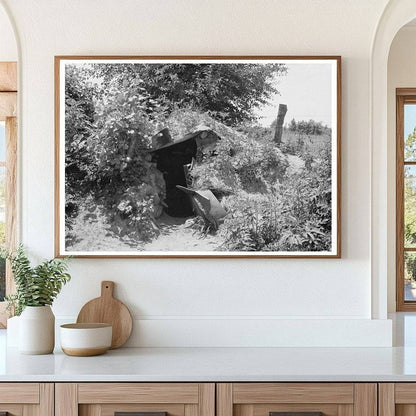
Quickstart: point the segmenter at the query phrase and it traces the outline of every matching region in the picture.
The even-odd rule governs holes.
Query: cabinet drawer
[[[56,416],[113,416],[118,413],[139,413],[143,416],[215,416],[215,384],[211,383],[75,383],[58,383],[55,387]]]
[[[217,416],[359,416],[377,416],[377,385],[373,383],[222,383],[217,385]]]
[[[40,399],[39,383],[0,383],[0,403],[10,403],[39,404]]]
[[[4,413],[10,416],[24,416],[31,415],[53,416],[54,410],[54,385],[50,383],[0,383],[0,414]]]

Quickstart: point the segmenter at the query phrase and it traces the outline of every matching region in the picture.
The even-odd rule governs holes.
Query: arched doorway
[[[388,276],[389,264],[393,255],[389,249],[389,217],[396,214],[388,209],[390,196],[388,184],[388,161],[390,156],[388,152],[388,96],[387,92],[388,70],[387,66],[390,47],[395,36],[400,28],[416,17],[416,3],[412,0],[393,0],[388,3],[380,19],[374,38],[371,54],[371,144],[372,148],[371,157],[371,174],[372,180],[371,185],[371,263],[372,285],[372,319],[387,319]]]

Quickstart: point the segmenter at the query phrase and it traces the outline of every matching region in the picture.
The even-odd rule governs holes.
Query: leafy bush
[[[70,199],[82,195],[82,190],[89,190],[94,186],[93,179],[90,174],[92,163],[92,155],[88,154],[87,150],[87,146],[89,138],[94,131],[93,125],[94,119],[94,87],[87,81],[87,72],[79,70],[76,66],[67,66],[65,77],[65,186]]]
[[[47,260],[35,267],[32,267],[23,247],[21,245],[16,251],[8,252],[4,250],[1,253],[1,257],[10,260],[11,267],[16,285],[16,294],[5,297],[9,308],[14,308],[15,315],[20,315],[26,306],[40,306],[51,305],[61,290],[63,285],[67,283],[71,277],[67,271],[68,270],[67,259],[60,260],[58,259]]]
[[[125,234],[147,240],[157,234],[157,229],[153,223],[155,218],[161,214],[162,202],[165,196],[165,186],[162,173],[157,170],[148,152],[154,127],[149,118],[149,102],[153,103],[153,114],[164,110],[157,102],[153,102],[142,86],[143,82],[140,78],[121,74],[112,78],[104,88],[99,88],[85,100],[93,107],[93,123],[90,116],[91,109],[85,110],[82,99],[73,100],[72,95],[83,96],[82,84],[79,77],[74,82],[69,78],[71,88],[67,89],[66,103],[68,107],[67,116],[70,126],[66,132],[67,152],[67,170],[66,178],[70,185],[67,189],[67,228],[70,228],[71,221],[78,215],[81,205],[85,207],[87,201],[91,202],[91,211],[99,204],[104,208],[105,222],[113,224],[124,223],[119,229],[121,237]],[[78,178],[83,180],[75,180],[74,174],[70,174],[71,163],[76,165]],[[69,69],[68,76],[72,75]]]
[[[163,102],[169,114],[178,106],[195,108],[203,112],[208,112],[214,118],[229,125],[235,126],[245,121],[255,119],[254,110],[267,102],[272,95],[277,92],[274,83],[276,77],[286,74],[286,65],[269,63],[265,64],[193,64],[189,63],[177,64],[162,64],[116,65],[105,65],[95,64],[94,71],[102,76],[107,83],[115,76],[119,76],[122,81],[147,81],[142,86],[149,99],[159,103]],[[154,111],[150,109],[149,114]]]
[[[0,246],[4,245],[6,241],[6,226],[5,222],[1,222],[0,225]]]
[[[406,252],[405,255],[405,278],[408,282],[412,281],[416,281],[416,256],[412,253]]]
[[[291,180],[276,184],[269,194],[248,194],[243,192],[224,198],[223,202],[228,209],[229,213],[220,229],[222,235],[225,241],[223,248],[233,251],[312,251],[330,250],[331,238],[331,181],[330,156],[328,152],[313,163],[310,171],[303,170],[301,174],[291,176]]]
[[[304,120],[296,122],[295,119],[292,119],[288,126],[289,130],[307,135],[312,135],[331,134],[331,129],[321,123],[323,122],[317,122],[313,120],[307,120],[309,121]]]

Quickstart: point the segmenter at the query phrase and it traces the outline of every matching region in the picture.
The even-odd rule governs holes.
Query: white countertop
[[[203,381],[210,382],[235,381],[416,381],[416,347],[381,348],[124,348],[110,351],[104,355],[95,357],[70,357],[57,350],[55,354],[31,356],[19,354],[16,349],[7,349],[5,341],[5,331],[0,331],[0,381],[37,381],[41,382],[112,381],[119,382],[164,381]]]

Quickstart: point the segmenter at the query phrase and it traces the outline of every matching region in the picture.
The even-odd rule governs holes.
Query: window
[[[396,146],[397,158],[396,185],[396,257],[397,281],[396,287],[397,311],[416,311],[416,88],[414,89],[397,89],[396,94],[397,101],[396,124],[396,130],[397,142]]]
[[[0,246],[4,247],[6,242],[5,235],[5,231],[6,219],[5,215],[6,207],[5,189],[6,183],[6,157],[5,153],[6,149],[5,142],[6,138],[5,123],[4,121],[0,121]],[[6,274],[5,261],[2,259],[0,259],[0,302],[4,300],[4,297],[6,293]]]
[[[17,99],[17,64],[13,62],[0,62],[0,246],[10,249],[16,247],[17,235],[16,182],[17,156],[17,121],[16,117]],[[10,266],[0,259],[0,327],[5,326],[6,317],[3,303],[5,295],[13,291],[13,281]]]

